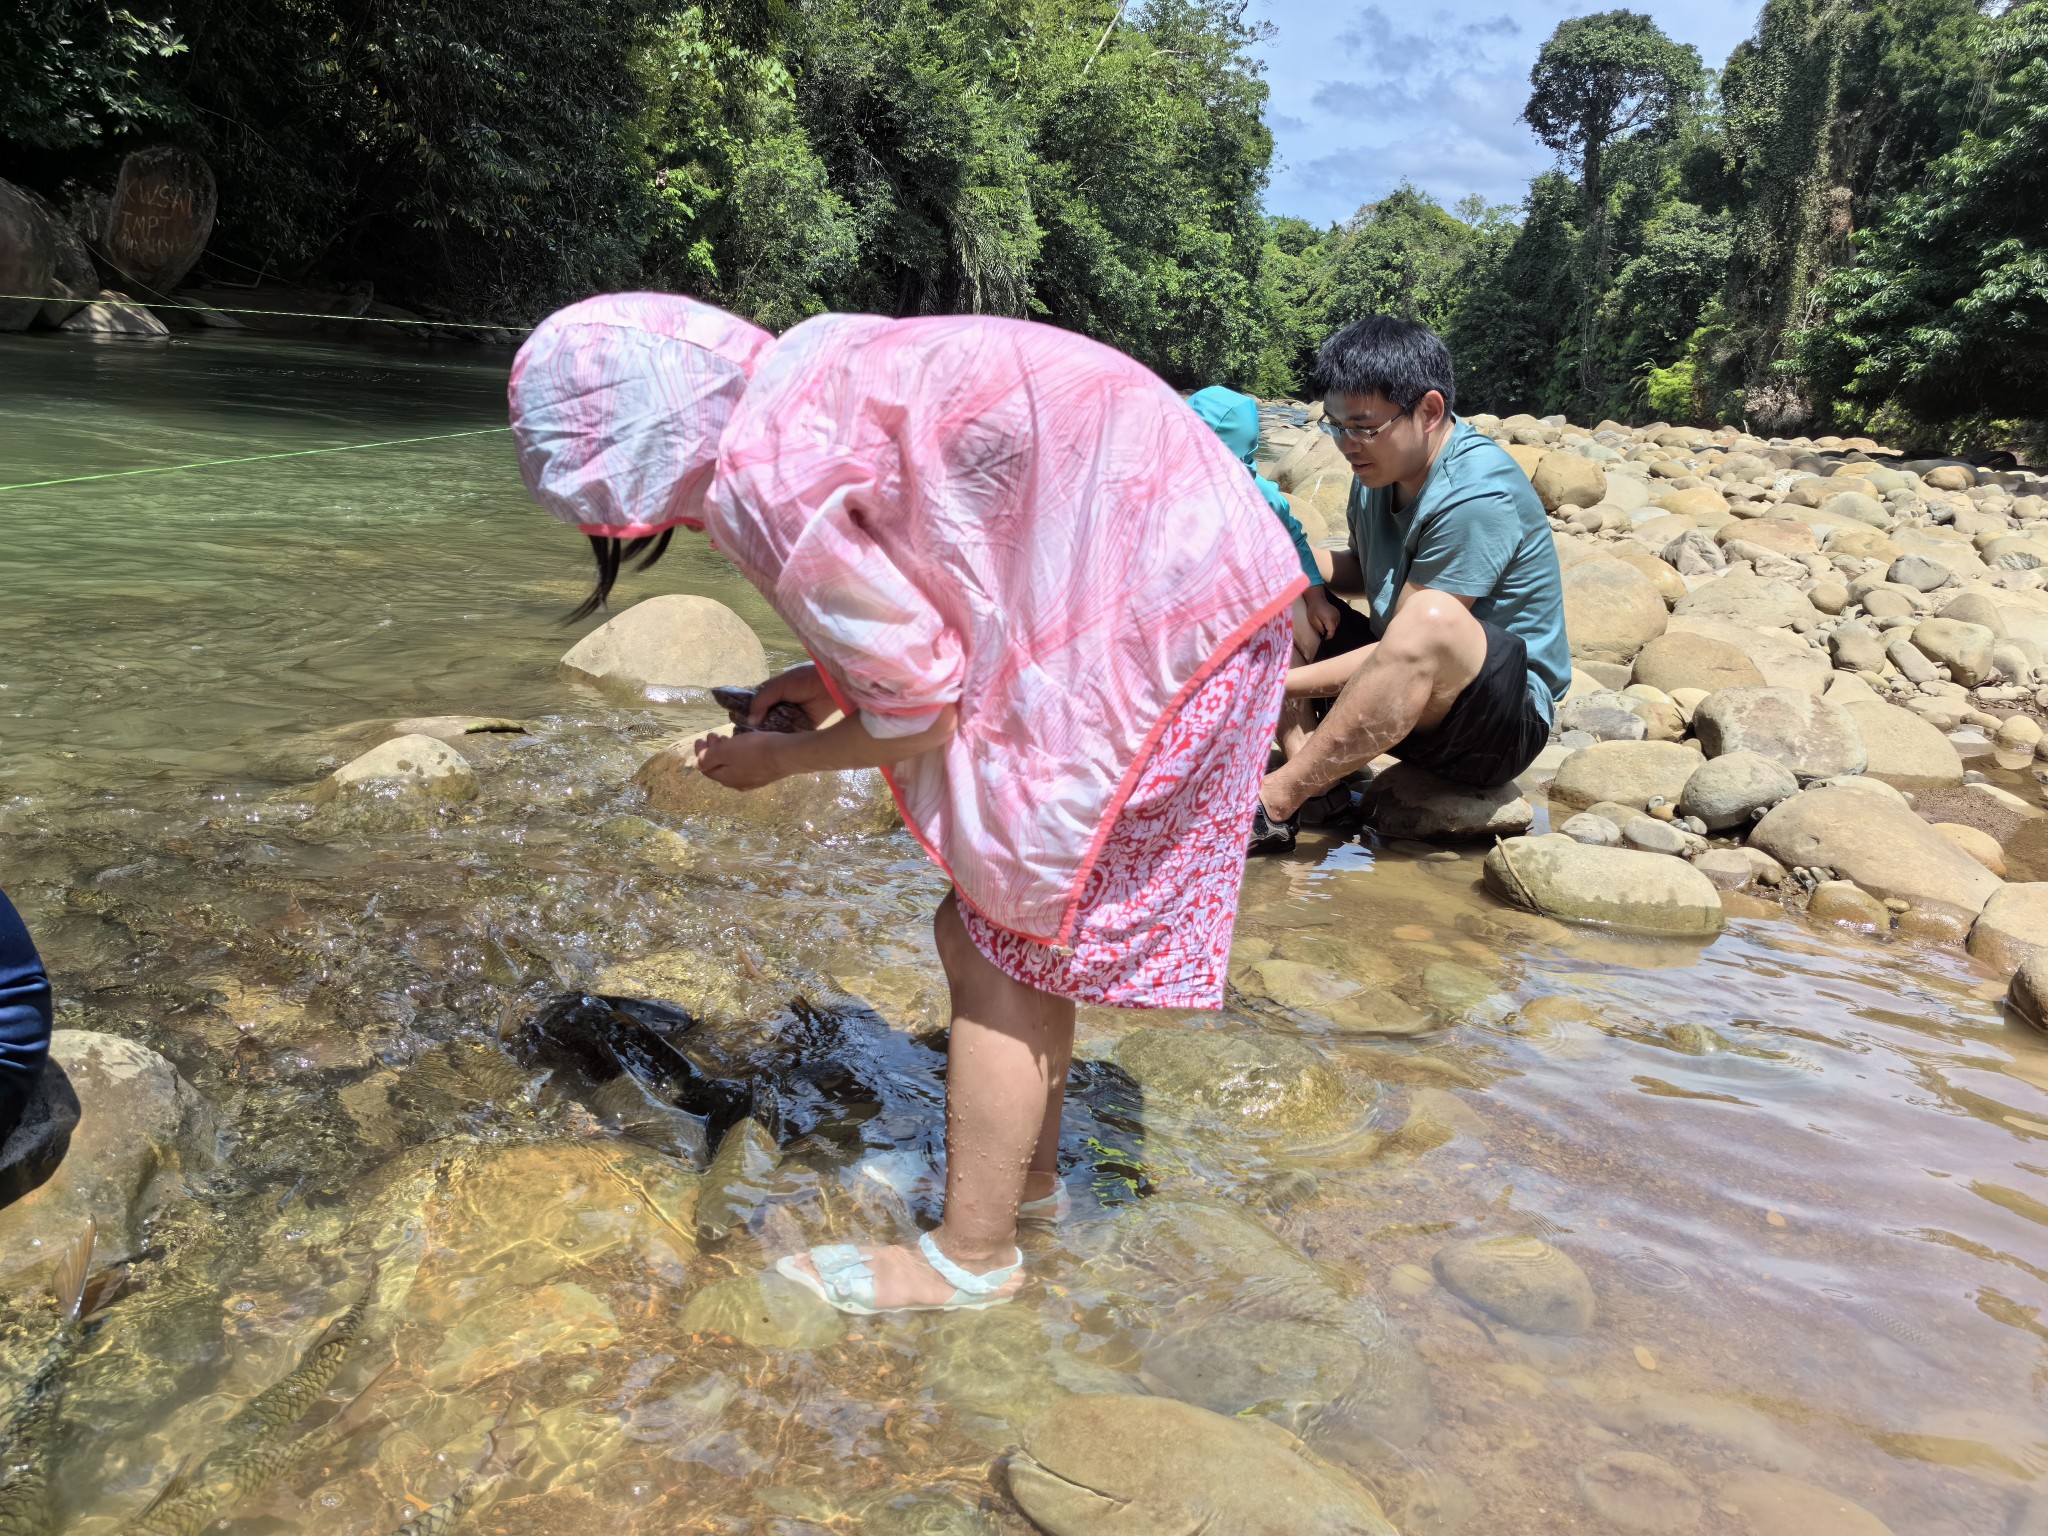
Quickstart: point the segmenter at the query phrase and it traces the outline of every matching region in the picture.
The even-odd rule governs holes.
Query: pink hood
[[[1067,940],[1099,847],[1177,705],[1257,626],[1280,611],[1306,584],[1286,535],[1231,452],[1168,386],[1130,358],[1071,332],[1013,320],[961,317],[903,320],[827,315],[798,325],[760,361],[723,430],[716,477],[702,504],[712,539],[765,595],[822,666],[840,700],[878,734],[907,734],[957,702],[961,729],[948,745],[889,772],[907,823],[970,903],[993,923],[1050,943]]]

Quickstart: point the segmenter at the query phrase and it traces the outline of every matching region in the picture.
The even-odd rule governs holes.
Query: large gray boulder
[[[1652,798],[1660,798],[1675,803],[1702,760],[1700,753],[1683,743],[1655,741],[1605,741],[1578,750],[1561,763],[1548,791],[1553,802],[1579,810],[1605,800],[1643,810]]]
[[[1664,632],[1668,620],[1666,606],[1653,581],[1632,565],[1613,559],[1595,559],[1578,562],[1563,574],[1563,589],[1567,635],[1573,657],[1620,664],[1629,664],[1646,643]]]
[[[1485,857],[1483,877],[1486,888],[1510,903],[1556,918],[1599,923],[1633,932],[1702,938],[1720,932],[1724,915],[1714,884],[1682,859],[1628,849],[1591,846],[1560,833],[1503,840]]]
[[[100,244],[118,273],[160,293],[168,293],[181,281],[204,252],[218,211],[214,177],[204,158],[194,151],[170,146],[157,146],[130,153],[121,165]]]
[[[735,612],[712,599],[694,595],[668,594],[642,600],[583,637],[560,660],[565,671],[613,690],[641,695],[660,690],[756,685],[767,678],[766,656],[759,639]]]
[[[1682,688],[1696,688],[1711,694],[1726,688],[1764,685],[1766,677],[1740,648],[1712,637],[1667,632],[1646,644],[1634,661],[1633,680],[1672,694]]]
[[[1904,804],[1887,794],[1843,785],[1824,785],[1811,788],[1778,805],[1757,824],[1750,843],[1788,867],[1823,867],[1883,900],[1898,898],[1911,906],[1973,920],[2002,885],[1998,878]]]
[[[1777,758],[1754,750],[1734,750],[1711,758],[1699,766],[1688,780],[1678,803],[1682,812],[1699,818],[1712,832],[1747,827],[1755,814],[1791,797],[1799,788],[1794,772]]]
[[[1736,752],[1755,752],[1779,762],[1804,782],[1863,772],[1868,758],[1853,718],[1840,706],[1806,692],[1788,688],[1746,687],[1727,689],[1708,697],[1694,712],[1693,727],[1708,758]]]
[[[0,298],[0,332],[23,331],[38,318],[44,296],[50,294],[58,255],[44,212],[37,202],[15,185],[0,179],[0,294],[21,296],[14,298]]]
[[[1914,712],[1876,699],[1842,705],[1855,724],[1866,753],[1865,774],[1899,789],[1928,789],[1960,786],[1964,772],[1959,753],[1943,732]]]

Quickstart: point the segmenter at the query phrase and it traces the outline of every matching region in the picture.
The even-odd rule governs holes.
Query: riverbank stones
[[[1868,757],[1854,721],[1844,708],[1802,690],[1768,687],[1728,688],[1707,698],[1695,712],[1693,727],[1709,760],[1734,752],[1756,752],[1783,765],[1803,782],[1862,772]]]
[[[2007,883],[1994,892],[1972,926],[1967,943],[1969,953],[2004,974],[2014,973],[2029,955],[2048,948],[2048,883]]]
[[[1291,1436],[1271,1426],[1234,1419],[1168,1398],[1105,1394],[1072,1397],[1057,1403],[1031,1425],[1007,1472],[1010,1491],[1027,1515],[1051,1536],[1186,1536],[1197,1524],[1236,1536],[1397,1536],[1371,1496],[1313,1457]]]
[[[1563,594],[1566,627],[1574,658],[1627,665],[1647,643],[1663,633],[1668,622],[1666,605],[1652,580],[1626,562],[1597,557],[1576,563],[1563,573]]]
[[[1560,764],[1548,791],[1551,801],[1575,809],[1591,808],[1604,800],[1642,811],[1655,798],[1677,803],[1688,780],[1704,759],[1695,748],[1678,742],[1646,741],[1601,741],[1573,753]]]
[[[1554,917],[1603,924],[1635,933],[1705,938],[1721,931],[1724,913],[1714,885],[1682,859],[1628,849],[1590,846],[1561,833],[1501,841],[1485,858],[1483,878],[1487,889],[1510,903]]]
[[[1704,1497],[1688,1477],[1662,1458],[1636,1452],[1617,1452],[1579,1466],[1573,1476],[1582,1497],[1595,1514],[1621,1530],[1651,1536],[1679,1536],[1697,1528],[1705,1513]]]
[[[1158,1110],[1173,1118],[1210,1118],[1244,1130],[1279,1132],[1323,1129],[1342,1116],[1347,1098],[1341,1081],[1310,1046],[1296,1040],[1244,1031],[1181,1027],[1141,1029],[1124,1036],[1117,1044],[1114,1060],[1143,1088],[1148,1112]]]
[[[1942,912],[1972,921],[2001,886],[1999,879],[1887,792],[1843,784],[1812,787],[1777,806],[1758,823],[1749,842],[1789,868],[1822,866],[1883,901],[1897,897],[1912,906]]]
[[[1365,792],[1364,808],[1373,826],[1385,836],[1426,841],[1464,841],[1516,835],[1527,831],[1533,820],[1533,809],[1513,782],[1485,790],[1451,783],[1414,766],[1401,764],[1375,776]]]
[[[1446,1246],[1436,1254],[1432,1264],[1440,1284],[1462,1299],[1523,1332],[1559,1336],[1579,1336],[1591,1330],[1595,1315],[1595,1297],[1585,1274],[1571,1258],[1537,1237],[1518,1235],[1463,1240]]]
[[[1911,711],[1880,700],[1846,702],[1843,707],[1853,721],[1866,751],[1865,775],[1900,789],[1950,788],[1962,784],[1964,770],[1959,753],[1939,728]]]
[[[758,637],[735,612],[712,599],[688,594],[666,594],[642,600],[586,635],[560,659],[563,670],[612,691],[644,696],[674,690],[728,685],[752,687],[768,677],[765,653]]]
[[[1774,756],[1753,750],[1738,749],[1712,757],[1700,765],[1688,779],[1678,802],[1683,814],[1698,817],[1711,832],[1747,827],[1755,815],[1794,795],[1799,787],[1793,770]]]
[[[2048,951],[2036,950],[2021,961],[2009,985],[2008,1000],[2015,1011],[2038,1029],[2048,1031]]]
[[[1647,643],[1634,661],[1634,680],[1672,694],[1683,688],[1697,688],[1711,694],[1726,688],[1764,685],[1764,675],[1742,651],[1725,642],[1704,637],[1667,633]]]
[[[1893,1529],[1859,1504],[1818,1485],[1780,1473],[1753,1470],[1739,1473],[1719,1484],[1719,1501],[1733,1510],[1750,1536],[1894,1536]]]

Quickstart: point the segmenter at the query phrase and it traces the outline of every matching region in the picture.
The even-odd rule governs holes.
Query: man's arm
[[[1290,669],[1285,683],[1285,697],[1289,699],[1335,697],[1355,673],[1368,662],[1377,647],[1374,643],[1329,659]],[[1396,614],[1419,592],[1430,590],[1411,581],[1405,584],[1396,605]],[[1444,592],[1469,611],[1477,600],[1474,596]]]
[[[1360,595],[1364,590],[1362,563],[1354,550],[1347,549],[1338,551],[1317,550],[1316,555],[1328,586],[1346,595]]]

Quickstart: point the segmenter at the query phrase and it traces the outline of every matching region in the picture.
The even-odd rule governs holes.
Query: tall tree
[[[1580,310],[1579,385],[1582,406],[1590,409],[1604,392],[1599,304],[1608,284],[1611,258],[1608,159],[1613,150],[1628,141],[1667,138],[1698,97],[1706,78],[1697,50],[1669,39],[1649,16],[1617,9],[1562,21],[1544,46],[1531,73],[1532,93],[1522,115],[1540,139],[1577,172],[1580,181],[1585,249]]]

